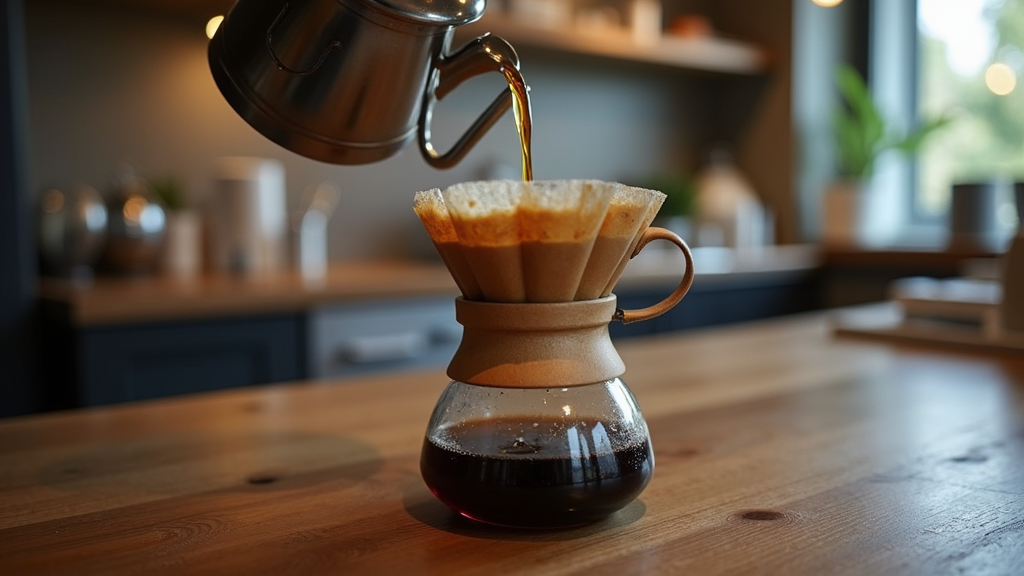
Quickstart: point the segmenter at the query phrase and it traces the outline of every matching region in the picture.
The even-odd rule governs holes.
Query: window
[[[912,215],[918,220],[936,219],[944,215],[948,207],[951,185],[956,182],[985,180],[993,178],[1024,180],[1024,0],[916,0],[918,40],[918,107],[920,116],[929,117],[944,114],[953,116],[954,122],[925,144],[918,158],[917,191],[913,200]],[[999,209],[999,223],[1007,231],[1013,230],[1017,221],[1009,191]]]

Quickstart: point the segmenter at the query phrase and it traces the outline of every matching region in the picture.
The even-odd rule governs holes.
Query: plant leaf
[[[920,148],[924,141],[933,133],[943,128],[952,122],[953,118],[946,116],[942,116],[927,121],[918,128],[907,135],[902,139],[894,143],[892,147],[906,154],[913,154]]]

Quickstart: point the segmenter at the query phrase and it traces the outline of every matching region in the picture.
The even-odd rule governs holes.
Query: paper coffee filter
[[[569,180],[532,182],[524,184],[519,211],[520,237],[522,241],[522,262],[527,302],[566,302],[574,300],[595,244],[596,238],[616,189],[616,184],[597,181]]]
[[[664,201],[666,196],[660,192],[618,184],[604,218],[593,250],[575,297],[576,300],[588,300],[603,297],[610,294],[640,237],[648,227]]]
[[[524,184],[519,209],[520,238],[524,242],[579,242],[596,236],[614,195],[615,185],[599,181],[567,180],[563,181],[538,181]]]
[[[633,214],[642,214],[639,226],[621,257],[619,262],[601,293],[601,297],[611,294],[623,271],[631,258],[638,243],[653,221],[666,198],[665,194],[657,191],[631,187],[626,187],[627,189],[624,193],[636,199],[637,203],[631,205],[637,210]],[[646,203],[641,209],[641,203]]]
[[[518,210],[522,189],[521,184],[514,181],[501,180],[460,183],[449,187],[442,192],[442,196],[452,221],[460,243],[464,246],[478,247],[511,245],[519,242]]]
[[[526,302],[519,243],[518,209],[523,186],[519,183],[505,180],[472,182],[457,184],[445,189],[442,193],[469,271],[480,290],[480,300],[495,302]]]
[[[454,185],[442,191],[434,190],[417,193],[415,209],[466,299],[508,303],[531,302],[562,302],[600,297],[603,289],[613,287],[632,250],[664,200],[662,193],[598,181],[576,180],[518,182],[508,180],[471,182]]]
[[[482,293],[467,262],[450,216],[440,190],[440,189],[417,192],[414,198],[414,210],[426,229],[442,259],[464,297],[471,300],[482,300]]]
[[[414,210],[426,229],[432,240],[436,243],[458,242],[456,234],[439,188],[429,190],[417,192],[414,198]]]

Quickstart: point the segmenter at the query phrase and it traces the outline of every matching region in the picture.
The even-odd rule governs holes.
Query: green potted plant
[[[689,241],[692,230],[692,219],[694,214],[696,197],[695,184],[689,176],[678,174],[658,174],[647,179],[639,184],[640,187],[659,191],[666,194],[666,198],[658,213],[657,220],[657,225],[668,229],[674,232],[684,239]]]
[[[860,73],[851,66],[843,65],[837,71],[836,84],[844,104],[833,115],[833,127],[838,165],[837,178],[829,187],[825,194],[825,242],[833,244],[861,244],[866,240],[863,225],[865,220],[866,184],[874,174],[878,158],[889,151],[896,151],[909,155],[915,154],[927,138],[949,122],[950,118],[944,116],[925,121],[916,129],[904,134],[895,129],[882,113]]]
[[[172,212],[176,212],[185,209],[184,188],[178,179],[172,176],[168,176],[161,178],[148,181],[150,191],[160,200],[165,208]]]

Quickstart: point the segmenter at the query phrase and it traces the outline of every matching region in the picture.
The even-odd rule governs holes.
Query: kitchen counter
[[[450,295],[453,299],[458,293],[456,285],[443,265],[410,261],[390,262],[356,262],[332,264],[323,280],[307,281],[293,270],[271,275],[247,277],[211,273],[188,279],[160,275],[134,278],[101,277],[87,285],[45,277],[40,283],[39,294],[42,301],[66,306],[69,319],[75,325],[86,326],[172,319],[235,316],[295,312],[321,304],[364,299]]]
[[[657,464],[652,482],[638,500],[605,522],[566,531],[517,531],[481,526],[458,517],[433,498],[418,476],[419,449],[427,419],[447,380],[440,369],[351,380],[251,388],[0,421],[0,574],[446,574],[876,574],[1017,573],[1024,552],[1024,358],[979,355],[833,337],[830,314],[816,313],[744,325],[630,340],[617,345],[628,369],[625,376],[648,420]]]
[[[133,278],[100,278],[88,286],[47,278],[40,281],[39,296],[45,302],[65,307],[68,320],[77,327],[173,319],[234,316],[301,311],[317,305],[371,299],[448,295],[454,297],[459,293],[453,281],[441,263],[397,261],[393,262],[349,262],[332,264],[324,281],[308,282],[292,271],[260,277],[244,278],[221,274],[207,274],[190,280],[160,276]],[[752,251],[698,248],[694,250],[696,275],[695,287],[806,272],[818,266],[818,249],[812,245],[768,246]],[[682,276],[685,264],[677,250],[660,250],[654,243],[627,267],[619,286],[625,289],[665,286],[669,292]]]

